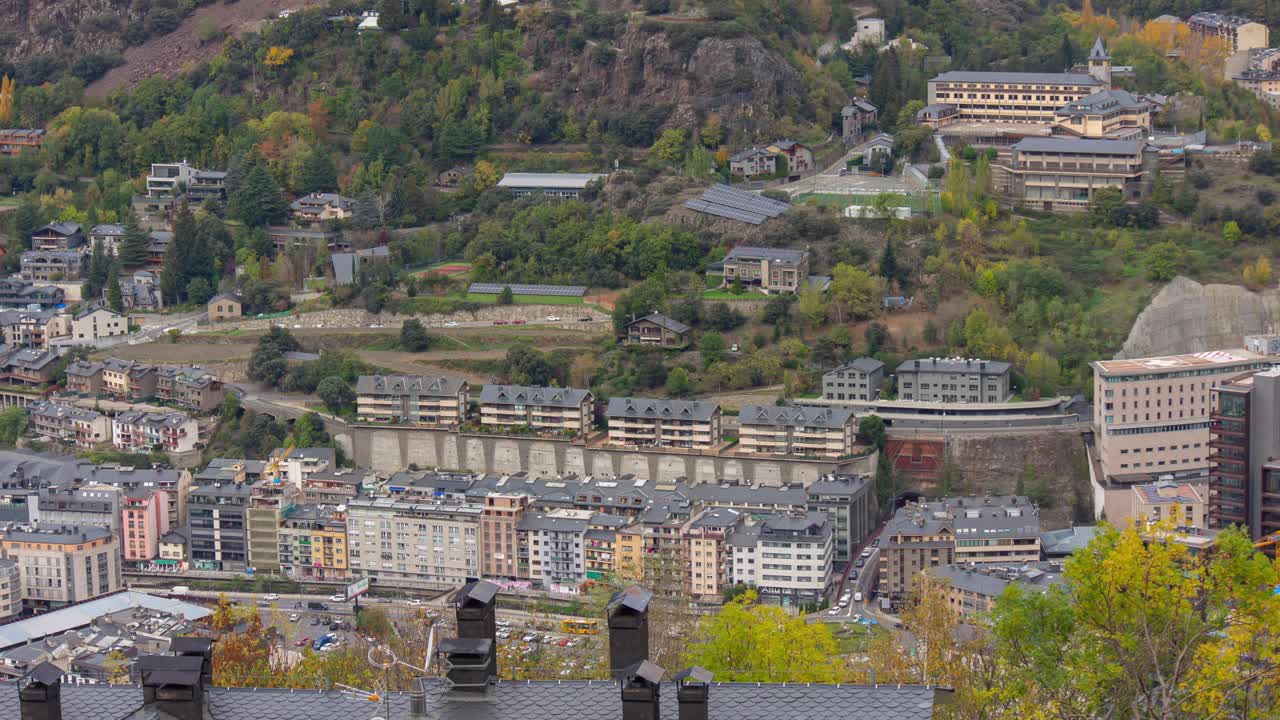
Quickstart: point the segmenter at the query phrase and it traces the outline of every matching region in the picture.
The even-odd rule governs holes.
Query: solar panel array
[[[760,196],[753,193],[737,190],[721,184],[715,184],[699,198],[686,201],[685,207],[696,211],[758,225],[768,218],[777,217],[791,209],[789,204]]]
[[[510,288],[512,293],[516,295],[547,296],[559,296],[580,297],[586,294],[586,286],[535,285],[523,284],[482,283],[473,283],[468,287],[468,292],[474,294],[500,294],[504,288]]]

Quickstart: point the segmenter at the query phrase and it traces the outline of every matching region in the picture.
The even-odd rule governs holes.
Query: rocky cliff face
[[[633,22],[617,38],[602,45],[588,44],[580,54],[562,46],[544,53],[544,57],[553,58],[534,78],[535,85],[544,92],[565,94],[564,103],[578,111],[612,113],[670,108],[662,127],[696,127],[707,113],[719,114],[727,130],[751,133],[766,130],[780,117],[801,115],[805,104],[800,76],[781,55],[765,47],[758,38],[710,36],[693,39],[686,33],[678,37]],[[545,35],[531,42],[556,42]]]
[[[1254,293],[1240,286],[1217,284],[1203,285],[1180,275],[1164,287],[1138,316],[1117,358],[1148,357],[1242,347],[1244,335],[1275,333],[1280,325],[1280,290],[1272,289]]]
[[[124,49],[124,33],[129,24],[141,21],[141,15],[131,11],[129,0],[7,0],[0,3],[0,58],[10,62],[42,56],[59,56],[115,53]]]

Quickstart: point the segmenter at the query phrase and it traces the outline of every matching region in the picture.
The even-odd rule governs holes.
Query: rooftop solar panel
[[[698,199],[687,200],[685,206],[690,209],[717,216],[741,221],[756,225],[762,224],[767,217],[758,213],[754,213],[723,205],[712,203]]]
[[[769,217],[775,217],[789,211],[790,205],[751,193],[734,189],[724,185],[714,185],[705,192],[702,197],[706,201],[729,206],[765,215]]]
[[[539,296],[581,296],[585,295],[587,288],[583,286],[540,285],[505,283],[472,283],[468,289],[468,293],[481,294],[500,294],[504,288],[509,287],[513,294]]]

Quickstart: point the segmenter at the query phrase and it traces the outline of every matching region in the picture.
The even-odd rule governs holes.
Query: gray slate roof
[[[1066,105],[1055,112],[1056,115],[1071,116],[1096,114],[1118,108],[1135,110],[1145,107],[1146,103],[1127,91],[1119,89],[1110,89],[1097,92]]]
[[[848,423],[853,415],[853,410],[828,406],[779,406],[745,405],[740,410],[739,419],[740,425],[747,426],[814,427],[832,429],[842,427]]]
[[[515,405],[515,404],[564,408],[578,408],[583,400],[591,395],[588,390],[572,388],[561,388],[514,385],[489,385],[483,386],[479,400],[482,404]]]
[[[800,265],[805,259],[808,252],[801,250],[779,248],[738,246],[732,249],[725,258],[725,262],[734,261],[752,261],[767,260],[773,263],[781,263],[791,265]]]
[[[649,321],[677,334],[684,334],[690,331],[690,326],[675,320],[663,314],[654,312],[647,316],[629,322],[626,326],[629,327],[634,324],[645,321]]]
[[[897,367],[897,373],[910,372],[938,372],[977,373],[984,375],[1002,375],[1008,372],[1011,367],[1010,363],[1002,361],[955,358],[928,358],[905,361]]]
[[[1037,84],[1046,85],[1050,84],[1078,86],[1102,86],[1101,81],[1086,74],[1064,73],[989,72],[985,71],[950,71],[939,74],[929,82],[1011,83],[1016,84]]]
[[[941,701],[944,691],[926,686],[711,683],[709,690],[709,720],[922,720],[931,720],[935,701]],[[500,681],[488,694],[464,697],[448,693],[445,679],[433,678],[426,680],[426,717],[453,720],[616,720],[622,716],[619,685],[612,681]],[[382,712],[366,700],[331,691],[236,688],[206,688],[206,716],[220,720],[348,720]],[[142,688],[131,685],[75,685],[63,683],[61,691],[63,720],[86,720],[155,718],[153,711],[143,706]],[[0,683],[0,716],[13,719],[21,716],[16,683]],[[676,684],[665,682],[661,684],[660,720],[677,720]],[[418,720],[409,714],[408,693],[391,693],[388,699],[392,717]]]
[[[398,395],[409,394],[432,397],[455,397],[466,382],[462,377],[443,376],[432,377],[424,376],[386,375],[362,375],[357,379],[356,390],[357,394],[380,395]]]
[[[854,370],[865,373],[872,373],[884,369],[884,363],[871,357],[861,357],[841,365],[828,372],[827,374],[842,371]]]
[[[1120,140],[1057,138],[1024,138],[1012,147],[1018,152],[1082,153],[1098,155],[1114,155],[1133,156],[1140,152],[1144,142],[1140,140]]]
[[[709,420],[719,408],[719,404],[712,402],[615,397],[610,399],[606,413],[609,418],[671,419]]]

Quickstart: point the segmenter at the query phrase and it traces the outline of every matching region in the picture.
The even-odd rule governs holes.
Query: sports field
[[[452,261],[448,262],[439,263],[419,272],[415,273],[415,277],[424,277],[428,275],[442,275],[448,277],[457,277],[470,272],[471,263]]]
[[[580,305],[584,304],[582,296],[553,296],[513,294],[513,304],[570,305]],[[467,302],[486,303],[496,303],[499,298],[499,294],[484,294],[468,293],[465,298]]]

